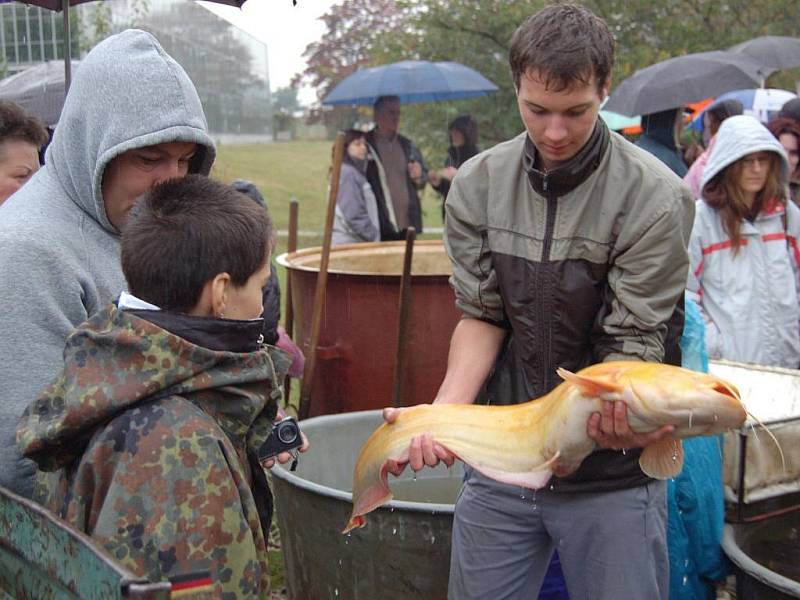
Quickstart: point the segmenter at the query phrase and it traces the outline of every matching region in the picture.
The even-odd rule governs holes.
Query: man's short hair
[[[11,140],[19,140],[27,142],[40,149],[48,140],[49,136],[44,125],[38,118],[27,113],[22,106],[7,100],[0,100],[0,142]]]
[[[271,250],[272,225],[266,209],[230,186],[201,175],[189,175],[153,186],[132,210],[122,233],[122,268],[131,293],[145,301],[174,312],[188,312],[197,305],[205,284],[221,273],[228,273],[234,285],[241,286],[266,263]]]
[[[374,112],[378,112],[383,109],[385,105],[391,102],[400,102],[399,96],[395,95],[387,95],[378,97],[373,106]]]
[[[541,73],[547,87],[557,92],[569,89],[578,83],[588,84],[593,74],[599,91],[609,79],[614,61],[615,43],[612,35],[605,22],[585,7],[569,4],[550,5],[529,17],[521,24],[512,37],[509,62],[514,83],[518,90],[522,76],[532,69]]]

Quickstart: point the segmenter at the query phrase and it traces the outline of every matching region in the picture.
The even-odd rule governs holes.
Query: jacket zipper
[[[557,206],[557,197],[554,193],[547,194],[546,215],[546,225],[542,255],[542,265],[543,281],[539,287],[541,291],[540,314],[540,321],[543,325],[540,349],[544,371],[542,375],[543,393],[549,392],[553,370],[551,325],[552,313],[552,307],[550,302],[551,292],[550,271],[548,265],[550,261],[550,255],[554,229]],[[547,178],[546,173],[543,182],[543,190],[547,190]]]

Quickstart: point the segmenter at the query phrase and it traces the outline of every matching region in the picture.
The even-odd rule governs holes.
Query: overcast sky
[[[297,5],[293,7],[292,0],[248,0],[241,9],[209,2],[199,2],[205,7],[236,25],[254,37],[267,43],[268,49],[270,86],[273,91],[289,84],[294,74],[305,69],[305,63],[301,55],[308,44],[319,39],[324,32],[324,24],[317,18],[327,12],[332,5],[342,0],[297,0]],[[300,101],[306,104],[316,100],[313,90],[305,89],[300,92]]]

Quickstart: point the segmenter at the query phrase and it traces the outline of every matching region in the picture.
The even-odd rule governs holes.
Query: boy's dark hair
[[[529,17],[521,24],[512,37],[509,62],[514,83],[518,90],[522,76],[532,69],[540,73],[547,87],[557,92],[569,89],[577,83],[588,84],[594,74],[599,92],[609,78],[614,61],[615,43],[612,35],[605,22],[589,10],[581,6],[569,4],[550,5]]]
[[[42,122],[36,117],[29,114],[19,104],[6,100],[0,100],[0,142],[8,140],[19,140],[28,142],[40,149],[48,140],[49,136]]]
[[[131,293],[141,299],[173,312],[189,312],[198,302],[204,285],[220,273],[228,272],[234,285],[241,286],[268,261],[271,249],[272,225],[266,209],[230,186],[201,175],[189,175],[154,186],[134,207],[122,232],[122,268]]]

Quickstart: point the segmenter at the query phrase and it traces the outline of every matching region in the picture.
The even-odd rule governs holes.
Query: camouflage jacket
[[[271,347],[251,352],[215,351],[192,343],[140,317],[111,305],[80,326],[66,341],[63,373],[27,408],[20,421],[16,436],[23,453],[38,464],[36,499],[59,516],[97,540],[120,563],[153,581],[208,571],[214,582],[216,597],[228,599],[263,598],[269,586],[266,545],[272,501],[263,470],[259,467],[254,453],[269,434],[281,388],[274,385],[289,365],[283,352]],[[257,338],[261,320],[253,322]]]

